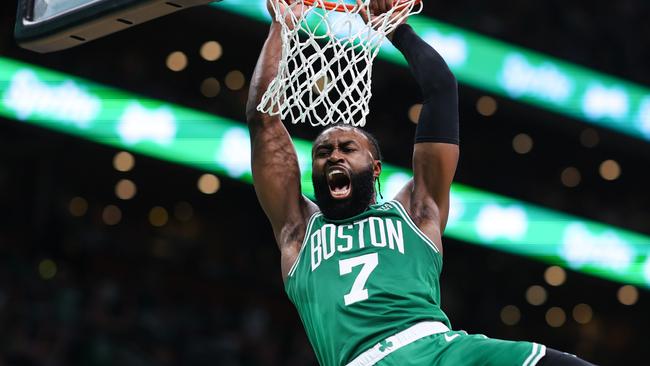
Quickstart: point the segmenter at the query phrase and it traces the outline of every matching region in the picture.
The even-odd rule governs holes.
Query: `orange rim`
[[[339,12],[354,11],[357,5],[349,4],[338,4],[333,2],[327,1],[323,1],[322,4],[317,0],[303,0],[306,5],[311,6],[315,5],[329,11],[337,11]],[[404,4],[412,0],[398,0],[395,4],[395,6],[399,6]],[[414,0],[414,4],[419,4],[422,0]]]

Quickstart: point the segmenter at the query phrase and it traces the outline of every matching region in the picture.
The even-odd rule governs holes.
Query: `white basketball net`
[[[378,16],[371,16],[368,25],[361,17],[360,12],[363,8],[370,15],[369,0],[363,0],[361,5],[352,7],[349,0],[326,1],[322,0],[294,0],[290,6],[272,1],[277,20],[282,26],[282,55],[277,75],[270,84],[257,108],[261,112],[280,116],[284,120],[288,119],[295,123],[310,122],[313,126],[343,123],[364,127],[369,110],[369,101],[371,97],[371,74],[373,61],[387,34],[391,32],[410,15],[421,12],[422,4],[419,0],[396,0],[392,10]],[[336,5],[339,11],[324,8]]]

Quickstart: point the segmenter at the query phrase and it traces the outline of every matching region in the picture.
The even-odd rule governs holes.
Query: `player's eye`
[[[331,150],[325,149],[318,149],[315,154],[317,158],[318,157],[325,157],[329,155],[330,151]]]
[[[356,151],[356,149],[352,147],[346,146],[341,148],[341,151],[345,153],[350,153]]]

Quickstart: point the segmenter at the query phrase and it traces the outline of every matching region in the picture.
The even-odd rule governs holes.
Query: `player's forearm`
[[[252,78],[246,110],[249,130],[251,138],[251,166],[254,186],[260,203],[271,223],[280,245],[283,243],[281,234],[287,224],[301,214],[300,210],[304,201],[301,194],[300,173],[296,152],[290,137],[279,116],[261,112],[257,108],[266,90],[277,74],[282,52],[281,27],[279,23],[274,22],[271,26],[268,36],[262,49],[255,69]]]
[[[415,33],[410,26],[405,24],[397,28],[392,36],[392,42],[404,55],[416,80],[422,91],[423,99],[423,104],[416,130],[415,143],[432,142],[459,144],[459,127],[457,81],[444,60],[437,51]]]
[[[251,84],[246,109],[247,119],[249,123],[260,120],[264,117],[261,112],[257,111],[257,107],[261,101],[262,97],[268,86],[278,73],[278,66],[282,55],[281,38],[281,27],[278,23],[273,22],[270,28],[269,33],[261,52],[251,80]]]

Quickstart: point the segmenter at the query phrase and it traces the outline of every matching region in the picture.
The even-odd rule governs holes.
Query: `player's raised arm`
[[[314,204],[305,198],[301,193],[300,172],[296,152],[290,137],[279,116],[259,112],[257,108],[267,87],[276,75],[281,55],[281,27],[277,22],[273,21],[253,74],[246,111],[251,140],[253,181],[260,204],[271,222],[278,245],[282,253],[282,270],[284,276],[295,259],[300,247],[307,218],[316,209]]]
[[[408,24],[403,24],[396,29],[391,36],[391,41],[404,55],[421,90],[423,99],[423,105],[416,130],[413,158],[413,179],[395,198],[403,203],[418,226],[440,246],[440,238],[446,225],[449,210],[450,188],[455,173],[459,155],[459,134],[457,81],[442,57],[428,44],[416,34]]]

